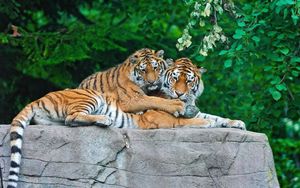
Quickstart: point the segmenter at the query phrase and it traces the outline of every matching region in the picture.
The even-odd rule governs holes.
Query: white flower
[[[203,27],[205,26],[205,22],[202,20],[200,20],[199,24],[202,28]]]
[[[205,9],[204,8],[204,13],[205,17],[209,17],[211,13],[211,4],[209,3],[207,3]]]
[[[185,40],[184,46],[187,48],[193,43],[189,40],[187,40],[186,42]]]
[[[194,6],[195,11],[196,10],[199,10],[201,5],[200,3],[196,2]]]
[[[215,38],[218,42],[220,39],[220,34],[216,33],[214,33]]]
[[[208,55],[206,50],[205,52],[202,48],[199,53],[204,56],[207,56]]]
[[[222,28],[216,24],[213,26],[213,28],[216,33],[220,33],[222,30]]]
[[[227,37],[223,35],[221,35],[221,41],[224,43],[227,39]]]
[[[204,42],[208,43],[209,39],[208,35],[207,37],[206,35],[203,39],[203,43]]]
[[[177,43],[176,46],[176,48],[180,51],[184,50],[183,49],[183,46]]]
[[[182,43],[183,41],[182,37],[177,40],[179,42],[177,43]]]
[[[213,49],[213,47],[211,43],[208,43],[207,46],[208,49]]]

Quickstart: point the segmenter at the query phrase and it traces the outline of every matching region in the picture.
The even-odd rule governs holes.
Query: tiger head
[[[129,57],[129,62],[131,63],[132,67],[130,78],[131,80],[146,92],[152,91],[155,90],[160,89],[161,85],[161,77],[163,77],[163,73],[166,69],[168,65],[168,61],[165,61],[163,58],[164,51],[162,50],[156,51],[151,49],[145,48],[144,48],[137,51]]]
[[[173,65],[168,68],[165,73],[163,80],[162,89],[161,87],[162,92],[166,94],[168,97],[181,100],[188,104],[194,105],[197,97],[201,95],[204,89],[203,83],[201,79],[202,74],[206,71],[204,68],[199,68],[193,64],[191,60],[187,58],[181,58],[176,60]]]

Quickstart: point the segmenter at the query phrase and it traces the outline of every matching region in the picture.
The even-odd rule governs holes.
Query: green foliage
[[[210,6],[198,7],[210,1],[198,0],[181,1],[177,0],[151,1],[105,1],[101,0],[71,1],[6,1],[0,2],[0,80],[1,122],[9,123],[15,114],[27,103],[53,90],[76,87],[82,79],[96,71],[103,70],[122,62],[131,53],[140,48],[147,47],[166,50],[166,56],[174,59],[186,56],[191,58],[196,63],[208,69],[203,78],[206,88],[204,94],[199,98],[198,105],[203,112],[244,120],[249,130],[266,133],[273,149],[277,172],[281,187],[300,187],[300,153],[299,132],[300,100],[300,20],[300,0],[246,1],[235,1],[235,9],[230,1],[214,1]],[[179,53],[176,48],[176,44],[182,49]],[[206,11],[201,17],[201,11]],[[13,31],[13,25],[18,29]]]
[[[281,184],[287,187],[293,187],[297,188],[300,187],[300,183],[299,179],[300,175],[300,171],[298,166],[300,161],[299,160],[300,150],[300,119],[297,121],[293,121],[289,119],[285,118],[282,122],[285,128],[284,133],[289,137],[287,138],[272,139],[271,142],[275,159],[279,165],[276,166],[278,175],[281,181]]]
[[[239,8],[236,13],[236,19],[224,16],[220,17],[218,21],[219,25],[224,29],[227,36],[231,33],[232,37],[228,44],[222,45],[207,57],[202,59],[198,58],[202,63],[209,70],[208,74],[214,74],[204,76],[205,82],[207,86],[204,94],[199,100],[199,105],[203,111],[230,117],[240,118],[247,121],[248,129],[265,133],[269,136],[271,145],[274,151],[278,176],[282,187],[299,187],[300,183],[299,174],[299,162],[300,154],[298,149],[299,147],[299,136],[296,124],[289,125],[290,129],[287,131],[287,124],[283,123],[286,117],[291,121],[298,121],[300,113],[300,85],[299,74],[300,64],[299,60],[300,54],[300,25],[298,21],[300,10],[300,1],[286,1],[282,0],[269,3],[262,1],[257,1],[249,3],[235,4]],[[291,133],[296,134],[291,137]]]

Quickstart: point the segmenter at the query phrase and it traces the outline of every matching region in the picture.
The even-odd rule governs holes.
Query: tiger
[[[163,59],[164,51],[162,50],[157,51],[147,48],[139,49],[131,55],[121,64],[115,67],[113,67],[105,71],[92,74],[82,81],[78,87],[80,89],[91,89],[99,91],[99,92],[113,95],[117,98],[120,108],[125,112],[136,113],[151,109],[156,110],[161,110],[175,115],[182,114],[184,110],[184,103],[177,99],[172,100],[146,95],[149,91],[158,90],[161,86],[161,78],[164,72],[171,62]]]
[[[32,122],[35,124],[50,125],[86,126],[93,125],[103,127],[107,126],[121,128],[138,128],[142,129],[165,128],[170,128],[186,126],[206,126],[210,124],[209,121],[199,118],[194,118],[190,119],[184,118],[177,118],[165,111],[161,111],[149,110],[142,114],[134,113],[127,113],[123,111],[118,102],[118,97],[110,94],[104,94],[95,90],[85,89],[69,89],[65,90],[52,92],[37,100],[30,103],[12,120],[10,133],[11,145],[11,160],[7,188],[16,188],[19,177],[20,166],[21,162],[21,152],[23,140],[24,129]]]
[[[185,117],[193,118],[191,117],[206,119],[211,121],[210,127],[227,127],[236,128],[244,130],[246,129],[245,123],[240,120],[232,120],[227,118],[223,118],[218,116],[200,112],[196,105],[196,99],[203,93],[204,89],[204,85],[200,75],[208,71],[202,67],[198,67],[192,63],[192,61],[188,58],[180,58],[175,61],[174,65],[169,67],[166,71],[164,75],[161,91],[157,94],[165,98],[175,99],[179,99],[185,103],[185,111],[184,113]]]

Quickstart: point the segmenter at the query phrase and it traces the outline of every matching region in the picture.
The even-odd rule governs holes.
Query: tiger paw
[[[168,111],[171,115],[172,113],[175,117],[179,117],[177,116],[184,114],[185,111],[184,106],[185,106],[184,102],[180,101],[182,100],[177,99],[173,99],[172,98],[171,103],[167,108],[167,113]]]
[[[98,126],[109,126],[113,124],[114,122],[110,117],[106,117],[102,119],[95,122],[94,124]]]
[[[228,123],[228,127],[233,128],[241,129],[242,130],[246,130],[246,126],[244,122],[240,120],[230,120]]]
[[[200,112],[198,108],[196,106],[192,105],[187,105],[185,109],[185,113],[184,111],[183,117],[188,118],[193,118]]]

